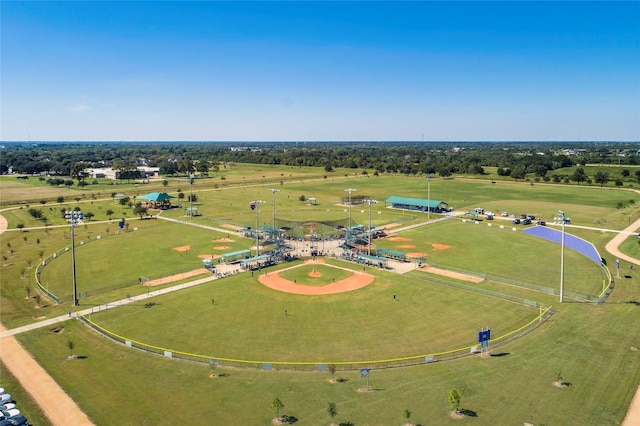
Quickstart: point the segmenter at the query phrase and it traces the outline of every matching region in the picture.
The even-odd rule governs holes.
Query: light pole
[[[351,196],[353,191],[356,191],[356,189],[350,188],[348,189],[347,189],[344,191],[349,193],[349,232],[351,229],[352,224],[351,217],[351,207],[352,205],[351,200]]]
[[[430,219],[430,173],[427,174],[428,186],[428,205],[427,207],[428,219]]]
[[[561,257],[560,280],[560,303],[563,303],[564,289],[564,258],[565,236],[565,215],[564,211],[558,211],[559,216],[562,222],[561,243]]]
[[[189,201],[190,205],[189,210],[189,215],[191,221],[192,219],[193,212],[192,207],[192,203],[193,197],[192,188],[194,176],[194,174],[190,174],[190,179],[189,177],[190,183],[190,192]]]
[[[371,204],[379,202],[377,200],[372,199],[368,199],[363,201],[369,205],[369,225],[368,230],[369,234],[368,241],[368,254],[370,257],[371,253],[371,243],[372,235],[371,231],[372,227],[371,220]]]
[[[255,201],[251,201],[251,207],[255,209],[256,213],[256,230],[255,228],[256,236],[256,256],[259,256],[259,247],[260,249],[259,240],[259,205],[265,202],[262,200],[257,200]]]
[[[273,232],[275,232],[276,226],[275,215],[276,211],[275,204],[275,194],[281,190],[277,189],[270,189],[271,193],[272,191],[272,196],[273,214]]]
[[[81,216],[81,211],[72,211],[70,216],[71,226],[72,250],[72,272],[73,294],[73,306],[78,306],[77,287],[76,271],[75,248],[75,234],[74,230],[77,223]]]

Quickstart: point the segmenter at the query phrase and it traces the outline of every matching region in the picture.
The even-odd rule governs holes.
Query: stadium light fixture
[[[351,211],[352,204],[351,200],[352,192],[356,191],[356,189],[350,188],[349,189],[345,189],[344,191],[349,193],[349,229],[350,231],[352,226]]]

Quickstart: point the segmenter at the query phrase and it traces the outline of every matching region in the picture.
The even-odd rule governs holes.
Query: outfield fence
[[[214,355],[196,354],[147,344],[116,334],[93,322],[89,316],[78,315],[78,319],[95,331],[104,336],[126,346],[169,358],[208,364],[214,367],[221,366],[228,367],[270,370],[325,371],[330,371],[334,366],[336,371],[358,370],[362,368],[379,369],[393,368],[434,363],[478,354],[481,350],[477,344],[441,352],[411,356],[378,360],[356,361],[287,361],[247,360],[219,357]],[[544,307],[535,302],[528,301],[527,305],[540,307],[539,314],[529,322],[518,328],[495,338],[490,341],[489,349],[494,350],[506,344],[531,332],[552,316],[554,312],[551,307]]]
[[[60,249],[43,259],[37,266],[34,273],[36,285],[41,292],[54,302],[58,304],[73,300],[73,294],[56,294],[48,288],[48,283],[42,283],[41,276],[44,267],[66,253],[71,253],[71,240],[70,245]],[[80,299],[138,285],[138,281],[132,282],[128,280],[124,282],[119,282],[108,286],[93,288],[90,290],[78,292],[78,298]],[[99,241],[105,238],[118,236],[130,232],[138,231],[137,227],[130,230],[119,230],[110,234],[102,235],[98,235],[94,237],[82,237],[76,236],[76,248],[92,242]],[[163,278],[162,273],[148,277],[151,279]],[[182,272],[187,273],[187,271]]]
[[[509,278],[497,275],[466,270],[458,268],[453,268],[448,265],[446,266],[433,263],[429,263],[429,266],[477,277],[496,282],[503,283],[550,295],[559,295],[559,288],[546,287]],[[604,265],[600,265],[605,276],[602,289],[598,295],[588,295],[564,290],[564,296],[571,299],[583,302],[601,303],[610,292],[613,287],[612,277],[610,271]],[[428,279],[429,281],[450,283],[450,281],[433,277]],[[460,284],[462,287],[475,289],[475,287],[465,286],[464,284]]]

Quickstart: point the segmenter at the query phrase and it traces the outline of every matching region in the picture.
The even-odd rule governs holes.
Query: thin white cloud
[[[76,104],[68,108],[71,112],[78,113],[79,113],[92,109],[92,107],[88,105],[82,104]]]

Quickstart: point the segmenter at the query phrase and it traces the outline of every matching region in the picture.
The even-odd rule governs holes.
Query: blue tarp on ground
[[[586,256],[599,265],[602,263],[601,257],[595,247],[587,241],[565,232],[565,246],[574,250]],[[536,226],[523,230],[524,233],[543,238],[561,245],[562,231],[544,226]]]

